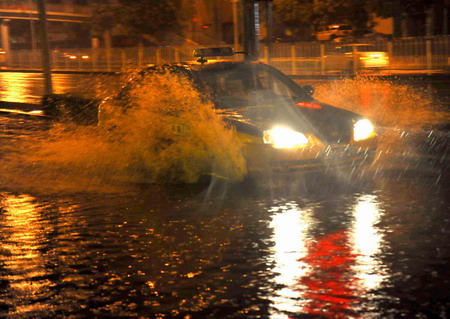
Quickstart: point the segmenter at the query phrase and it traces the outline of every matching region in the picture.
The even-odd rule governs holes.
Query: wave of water
[[[234,130],[227,128],[221,119],[215,112],[211,103],[204,101],[188,80],[175,75],[156,75],[148,75],[140,85],[133,87],[131,93],[133,107],[126,110],[115,105],[105,105],[102,113],[110,111],[110,120],[100,126],[82,126],[64,123],[53,124],[48,130],[36,131],[28,137],[14,144],[15,151],[8,155],[15,158],[8,162],[8,171],[21,175],[45,177],[53,181],[68,178],[71,182],[77,178],[88,179],[92,182],[118,181],[146,183],[187,183],[196,182],[204,174],[214,174],[230,180],[239,180],[245,175],[245,165],[239,142],[236,138]]]
[[[450,123],[450,112],[443,102],[438,101],[430,96],[429,88],[422,89],[395,81],[366,76],[357,77],[329,82],[315,86],[315,98],[319,100],[363,115],[370,119],[376,124],[379,137],[378,158],[375,169],[385,169],[392,164],[393,156],[403,159],[420,159],[424,153],[443,153],[438,155],[444,158],[449,146],[450,136],[444,127]],[[394,165],[405,165],[402,160]]]

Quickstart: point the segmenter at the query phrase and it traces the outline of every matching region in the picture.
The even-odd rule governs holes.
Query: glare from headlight
[[[372,123],[367,119],[363,119],[358,121],[354,124],[354,138],[353,136],[354,141],[358,141],[366,139],[370,137],[374,134],[374,127]]]
[[[304,146],[308,144],[308,140],[306,136],[301,133],[282,126],[277,126],[270,130],[264,132],[264,144],[271,144],[275,148],[284,148],[288,149],[293,148],[300,147]]]

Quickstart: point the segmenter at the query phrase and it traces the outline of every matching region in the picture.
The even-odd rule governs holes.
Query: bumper
[[[389,67],[389,61],[385,59],[367,59],[369,60],[361,61],[360,66],[363,69],[384,69]]]
[[[267,145],[247,145],[245,149],[245,156],[247,160],[247,167],[250,175],[269,172],[280,173],[290,173],[298,172],[303,173],[324,172],[338,169],[339,168],[348,168],[361,167],[372,163],[376,155],[377,141],[376,137],[360,142],[343,145],[317,146],[302,149],[284,150],[274,149]]]

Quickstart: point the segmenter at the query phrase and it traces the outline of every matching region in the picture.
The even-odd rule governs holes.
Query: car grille
[[[348,129],[344,129],[341,127],[331,126],[329,129],[323,130],[322,134],[321,139],[325,144],[330,145],[336,145],[347,144],[351,141],[352,135],[352,130]]]

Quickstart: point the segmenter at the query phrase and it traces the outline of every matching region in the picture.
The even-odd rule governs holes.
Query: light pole
[[[244,0],[244,51],[248,53],[250,59],[255,60],[259,59],[259,47],[260,21],[261,23],[260,14],[260,3],[266,3],[266,15],[265,15],[267,34],[267,41],[266,43],[271,45],[272,39],[271,40],[272,26],[272,0]],[[269,47],[269,52],[271,50],[270,45]]]
[[[232,4],[233,20],[233,31],[234,49],[235,51],[239,51],[239,36],[240,32],[239,17],[239,12],[238,8],[239,2],[241,0],[231,0]]]
[[[45,93],[47,96],[53,93],[51,73],[50,58],[48,41],[47,30],[47,25],[45,4],[44,0],[37,0],[37,6],[40,26],[40,30],[41,50],[42,66],[44,75]]]
[[[251,60],[258,60],[259,56],[259,36],[260,28],[259,5],[259,1],[255,0],[244,0],[244,50],[248,55]]]

